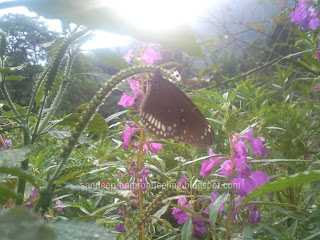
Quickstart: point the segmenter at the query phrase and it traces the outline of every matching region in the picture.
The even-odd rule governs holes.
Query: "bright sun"
[[[198,16],[204,13],[206,9],[218,3],[218,0],[150,0],[100,0],[102,5],[106,5],[132,24],[143,30],[160,31],[176,27],[183,24],[191,24],[195,22]],[[101,31],[95,31],[93,38],[83,45],[82,49],[87,50],[104,47],[112,47],[128,45],[131,41],[131,38]],[[28,11],[25,7],[18,7],[17,8],[1,9],[0,12],[0,16],[9,13],[18,13],[30,16],[36,16],[36,14]],[[45,20],[50,30],[57,31],[61,31],[61,25],[59,20]]]
[[[178,26],[182,24],[189,24],[195,21],[196,17],[203,13],[215,0],[163,0],[159,1],[151,0],[119,0],[117,1],[112,1],[112,5],[108,6],[118,12],[121,16],[128,20],[134,25],[142,29],[161,30],[170,28]],[[110,1],[104,1],[106,3]]]

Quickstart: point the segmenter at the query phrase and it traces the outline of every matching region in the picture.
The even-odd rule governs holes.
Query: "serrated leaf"
[[[29,182],[38,189],[39,189],[38,185],[37,184],[34,176],[33,176],[29,173],[20,169],[21,168],[14,168],[16,167],[11,168],[6,166],[0,166],[0,173],[11,174],[11,175],[19,177],[19,178],[27,180]],[[39,184],[39,181],[38,182]]]
[[[197,101],[201,104],[206,105],[221,112],[223,112],[222,108],[217,104],[216,103],[202,97],[198,96],[190,96],[191,98],[196,100]]]
[[[8,76],[6,77],[6,81],[20,81],[25,79],[25,77],[21,76],[15,76],[11,75],[13,76]]]
[[[277,230],[276,229],[269,226],[265,224],[260,223],[260,227],[261,226],[271,233],[272,233],[272,235],[277,237],[278,239],[282,240],[286,240],[286,238]]]
[[[202,95],[208,95],[219,99],[220,100],[222,101],[220,102],[225,102],[225,99],[218,94],[213,91],[203,90],[196,90],[198,91],[194,91],[200,93]]]
[[[253,237],[253,233],[251,228],[249,224],[245,226],[242,232],[242,235],[243,239],[249,240],[252,239],[252,240],[254,239]]]
[[[109,129],[106,121],[101,115],[101,114],[98,113],[94,115],[94,117],[89,121],[87,129],[92,132],[99,134],[104,132]],[[81,113],[76,113],[68,115],[67,116],[63,118],[64,119],[55,125],[66,126],[75,127],[78,122],[79,122],[79,118],[81,117]],[[82,106],[81,104],[80,108]]]
[[[30,150],[28,147],[21,147],[23,148],[8,150],[0,150],[0,166],[14,167],[16,165],[25,160]]]
[[[8,240],[15,240],[19,239],[28,240],[42,239],[51,240],[57,239],[56,237],[57,235],[53,229],[42,220],[42,219],[32,212],[24,208],[16,207],[17,208],[12,208],[8,210],[0,210],[0,225],[1,239]]]
[[[106,121],[102,116],[101,114],[97,113],[93,116],[93,117],[88,124],[88,125],[87,129],[92,132],[98,134],[104,133],[104,132],[108,130],[108,126]]]
[[[225,127],[228,133],[229,131],[229,133],[232,132],[234,130],[237,124],[237,120],[238,121],[235,115],[236,114],[231,114],[228,118],[226,123],[225,126]]]
[[[24,108],[17,104],[14,104],[15,108],[20,112],[18,113],[25,114],[27,113],[27,109]],[[0,104],[6,105],[6,106],[10,107],[10,106],[6,101],[0,100]]]
[[[158,174],[164,181],[168,180],[168,177],[158,168],[153,165],[146,163],[145,166],[146,168],[153,172]]]
[[[314,181],[319,181],[320,179],[320,170],[310,170],[312,171],[308,171],[288,176],[284,178],[281,178],[274,182],[268,182],[263,185],[260,187],[253,190],[253,192],[249,193],[247,197],[242,200],[242,202],[247,202],[251,200],[267,194],[285,189],[291,187],[302,184],[307,184]]]
[[[90,221],[70,220],[62,220],[60,219],[56,221],[51,221],[49,225],[53,228],[58,236],[57,240],[73,240],[77,239],[86,240],[105,240],[116,239],[116,235],[110,231],[112,229],[107,229],[98,224],[94,223]],[[37,239],[41,239],[41,238],[34,238]],[[42,238],[43,239],[47,238]]]
[[[151,216],[153,217],[156,218],[152,220],[152,224],[153,224],[157,221],[155,219],[159,219],[167,210],[169,206],[167,205],[165,205],[155,213]]]
[[[0,204],[3,205],[11,198],[16,198],[16,194],[9,189],[8,187],[2,186],[0,184]]]
[[[249,83],[253,82],[251,81],[253,80],[248,80],[239,86],[228,96],[227,101],[227,102],[231,102],[239,90]]]
[[[190,217],[184,224],[181,231],[181,239],[184,240],[190,240],[192,236],[193,228],[192,221]]]
[[[68,130],[51,130],[47,133],[53,137],[60,139],[64,139],[69,137],[71,136],[71,132]]]
[[[213,228],[214,227],[215,227],[216,220],[218,215],[219,209],[222,204],[225,203],[229,195],[226,191],[225,193],[224,193],[218,197],[219,198],[215,201],[210,209],[209,218]]]

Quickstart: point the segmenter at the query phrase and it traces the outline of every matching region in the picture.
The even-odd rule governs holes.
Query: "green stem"
[[[47,114],[41,122],[37,131],[37,135],[40,135],[43,130],[48,122],[55,112],[57,108],[64,93],[68,83],[68,81],[67,79],[70,75],[71,70],[73,61],[75,56],[75,54],[71,54],[73,55],[69,55],[67,66],[65,72],[64,77],[62,80],[62,82],[56,95],[55,98],[50,107],[50,109]]]
[[[45,77],[49,70],[49,68],[46,68],[41,74],[36,84],[35,88],[31,97],[31,101],[30,99],[27,115],[26,121],[28,124],[29,120],[29,117],[33,107],[34,101],[42,83],[45,78]]]
[[[232,231],[231,230],[232,224],[232,220],[234,205],[234,190],[235,189],[231,188],[230,201],[229,215],[227,227],[226,240],[227,240],[231,239],[231,235]],[[231,158],[231,169],[232,169],[230,178],[230,182],[232,182],[234,178],[234,172],[235,174],[234,167],[234,148],[233,144],[232,133],[229,133],[230,148]]]
[[[26,183],[26,180],[22,178],[19,178],[18,182],[17,191],[16,205],[18,206],[23,204],[24,199],[24,195]],[[24,146],[29,146],[30,144],[30,135],[28,129],[25,128],[24,131]],[[23,161],[22,161],[20,166],[22,170],[26,171],[28,168],[29,159],[28,157]]]

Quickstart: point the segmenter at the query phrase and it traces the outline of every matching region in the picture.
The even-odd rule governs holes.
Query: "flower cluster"
[[[141,85],[139,81],[134,79],[128,79],[128,82],[132,91],[133,95],[127,95],[124,91],[121,99],[118,103],[118,105],[125,107],[131,106],[133,109],[137,109],[137,99],[142,100],[143,98],[143,94]],[[150,44],[142,56],[142,63],[144,64],[148,64],[150,65],[154,63],[154,61],[161,60],[162,58],[155,50],[153,45],[151,44]],[[129,63],[136,57],[132,50],[129,50],[127,54],[123,58]],[[136,60],[140,60],[137,57]]]
[[[260,155],[264,157],[268,156],[262,143],[265,139],[261,137],[257,139],[254,136],[253,129],[250,125],[248,129],[244,134],[236,134],[232,136],[232,140],[234,155],[233,153],[234,159],[219,156],[215,157],[216,154],[210,149],[208,154],[213,157],[203,162],[200,172],[200,174],[203,178],[210,176],[212,169],[220,164],[220,168],[217,174],[225,176],[236,188],[236,193],[239,195],[236,201],[236,205],[233,211],[232,220],[235,220],[238,212],[238,207],[243,197],[247,196],[249,192],[251,192],[256,188],[262,186],[265,182],[270,181],[270,177],[262,171],[251,172],[247,157],[249,145],[253,154]],[[205,231],[205,227],[211,224],[206,219],[202,218],[201,221],[195,216],[191,216],[194,229],[193,235],[197,236],[202,235]],[[190,218],[190,214],[181,209],[175,208],[172,213],[178,224],[182,224]],[[249,214],[248,221],[254,223],[260,222],[261,220],[260,213],[257,206],[249,206]],[[211,203],[201,212],[208,214],[215,201],[218,199],[219,195],[216,190],[211,193]],[[187,200],[182,196],[178,201],[178,205],[186,207],[190,209],[193,207],[187,204]],[[185,173],[179,181],[179,186],[181,189],[188,179]],[[219,208],[219,212],[224,211],[224,203],[222,203]],[[227,219],[229,218],[228,212],[226,215]]]
[[[247,154],[248,150],[247,146],[251,144],[251,149],[254,154],[260,155],[266,157],[268,156],[264,147],[262,143],[265,139],[261,137],[258,139],[254,138],[253,129],[250,125],[248,130],[245,134],[241,135],[233,135],[233,142],[234,154],[233,165],[232,160],[225,157],[216,157],[212,158],[208,161],[204,161],[200,173],[204,177],[209,176],[212,168],[216,165],[220,163],[223,159],[227,159],[220,165],[221,170],[216,174],[231,177],[232,173],[232,166],[237,174],[237,175],[232,181],[233,185],[238,187],[236,192],[242,197],[246,196],[250,192],[257,187],[263,185],[267,181],[271,181],[268,175],[261,171],[258,171],[251,173],[251,169],[247,163]],[[213,151],[209,151],[209,155],[214,155]]]
[[[299,0],[296,6],[296,7],[295,11],[290,14],[291,20],[293,22],[296,24],[300,24],[300,28],[303,30],[307,30],[309,28],[314,30],[319,26],[320,22],[320,20],[318,16],[320,11],[316,11],[314,7],[312,5],[312,1],[300,0]]]

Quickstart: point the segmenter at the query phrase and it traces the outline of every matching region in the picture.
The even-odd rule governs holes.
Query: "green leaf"
[[[160,219],[160,218],[167,210],[169,206],[167,205],[165,205],[155,213],[151,216],[155,218],[154,220],[153,218],[152,223],[153,225],[156,221],[155,219],[157,219],[157,220]]]
[[[128,110],[123,110],[125,111],[118,112],[114,114],[111,115],[105,119],[107,123],[112,120],[128,112]]]
[[[260,160],[252,160],[249,162],[262,163],[280,163],[285,162],[283,163],[292,162],[310,162],[310,160],[296,159],[262,159]]]
[[[193,92],[197,92],[204,96],[206,96],[206,95],[214,97],[218,99],[222,102],[225,102],[225,99],[221,96],[213,91],[203,90],[197,90]]]
[[[221,204],[225,203],[229,195],[226,191],[225,193],[224,193],[218,197],[219,198],[215,201],[210,209],[209,218],[213,228],[215,227],[215,225],[217,217]]]
[[[57,138],[58,139],[63,139],[67,138],[71,136],[71,132],[68,130],[50,130],[48,133],[53,137]]]
[[[271,233],[274,236],[272,237],[276,237],[281,240],[286,240],[286,238],[277,230],[276,229],[269,226],[265,224],[260,223],[260,227],[261,226]]]
[[[27,109],[24,108],[17,104],[14,104],[15,108],[20,112],[18,113],[25,114],[27,113]],[[10,107],[10,106],[6,101],[0,100],[0,104],[6,105],[6,106]]]
[[[89,221],[71,220],[64,220],[58,219],[60,220],[53,221],[49,224],[55,231],[58,236],[57,240],[73,240],[77,239],[86,240],[105,240],[116,239],[116,235],[110,231],[112,229],[107,229],[98,224]],[[33,238],[36,239],[47,239],[45,238]]]
[[[281,178],[274,182],[268,182],[263,185],[259,188],[254,189],[247,197],[242,200],[242,202],[247,202],[251,200],[267,194],[285,189],[291,187],[302,184],[307,184],[314,181],[319,181],[320,179],[320,170],[310,170],[312,171],[308,171],[288,176],[284,178]]]
[[[0,173],[10,174],[26,180],[29,182],[38,189],[40,189],[39,188],[36,182],[36,179],[29,173],[20,169],[21,168],[12,168],[5,166],[0,166]],[[39,184],[39,181],[38,182]]]
[[[14,167],[16,165],[25,160],[30,150],[28,147],[21,147],[23,148],[8,150],[0,150],[0,166]]]
[[[117,70],[121,70],[129,67],[131,65],[126,61],[118,54],[106,48],[98,48],[100,49],[96,49],[92,50],[95,56],[95,60],[99,61],[98,63],[106,64],[107,66],[110,65],[117,69]]]
[[[286,232],[289,237],[289,238],[293,239],[296,234],[297,227],[298,223],[298,220],[296,220],[296,222],[295,220],[293,224],[291,224],[291,225],[286,231]]]
[[[127,190],[118,190],[108,191],[101,189],[97,188],[93,188],[84,186],[80,186],[68,184],[63,188],[69,191],[79,192],[94,193],[97,195],[105,196],[109,196],[115,198],[128,202],[130,201],[129,197],[132,193],[131,191]]]
[[[25,79],[25,77],[21,76],[8,76],[7,78],[6,76],[6,81],[20,81]]]
[[[236,114],[231,114],[228,118],[226,123],[225,126],[225,127],[228,133],[229,131],[229,133],[232,132],[234,130],[237,124],[237,120],[238,121],[235,115]]]
[[[94,117],[89,121],[87,129],[92,132],[99,134],[104,132],[109,129],[106,121],[101,115],[101,114],[98,113],[94,115]],[[79,118],[81,117],[81,113],[76,113],[68,115],[67,116],[63,118],[64,119],[55,125],[66,126],[75,127],[78,122],[79,122]]]
[[[193,227],[191,218],[189,218],[184,224],[181,231],[181,239],[184,240],[190,240],[192,236],[193,231]]]
[[[0,204],[3,205],[11,198],[16,198],[16,194],[9,189],[8,187],[2,186],[0,184]]]
[[[32,212],[24,208],[16,207],[17,208],[12,208],[8,210],[0,210],[0,225],[1,239],[10,240],[19,240],[17,239],[30,240],[41,239],[52,240],[57,239],[56,237],[57,235],[54,230],[45,223],[42,219]]]
[[[242,232],[243,239],[249,240],[252,239],[252,240],[254,239],[253,237],[253,233],[251,228],[249,224],[245,226]]]
[[[158,168],[153,165],[146,163],[145,166],[146,168],[153,172],[158,174],[164,181],[168,180],[168,177]]]
[[[189,209],[189,208],[183,206],[170,203],[166,202],[164,203],[168,205],[169,205],[169,206],[177,208],[182,210],[192,215],[198,216],[200,217],[204,217],[200,214],[202,213],[198,213],[194,211]]]
[[[252,201],[242,204],[241,202],[241,205],[248,206],[252,205],[263,206],[275,206],[288,207],[292,208],[303,209],[302,207],[292,204],[286,203],[273,202],[257,201]]]
[[[189,96],[193,99],[197,100],[200,104],[200,105],[204,104],[202,105],[206,105],[221,112],[223,112],[222,108],[219,105],[212,101],[202,97],[198,96],[191,95],[193,96]]]
[[[93,117],[88,124],[88,125],[87,129],[92,132],[98,134],[104,133],[104,132],[108,130],[108,126],[106,121],[102,116],[101,114],[97,113],[93,116]]]
[[[155,219],[159,222],[160,222],[164,225],[165,225],[170,228],[171,231],[177,236],[178,234],[171,224],[167,220],[159,218],[154,215],[149,216],[152,218],[153,218],[152,223],[156,222],[155,221],[154,219]]]

